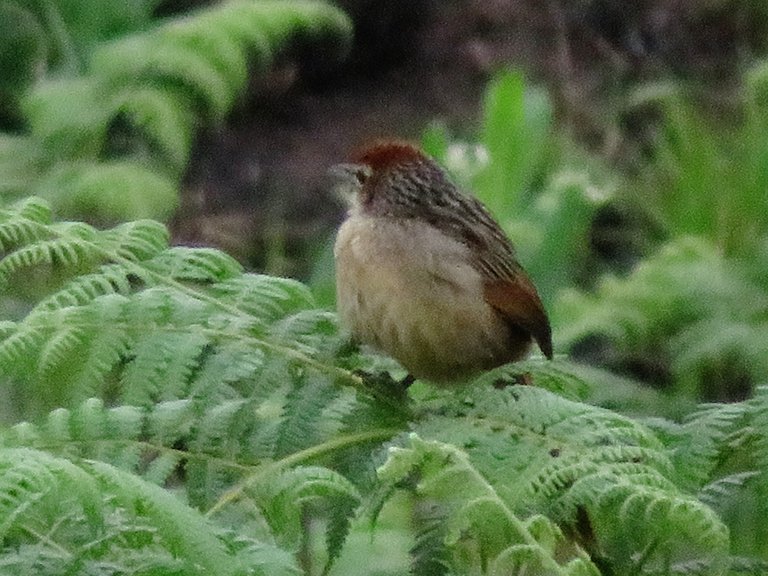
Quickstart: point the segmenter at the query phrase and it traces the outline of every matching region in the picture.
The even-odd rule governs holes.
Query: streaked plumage
[[[402,143],[381,143],[368,148],[353,156],[351,164],[340,165],[355,193],[349,215],[339,230],[335,247],[337,270],[337,298],[340,317],[356,338],[393,356],[415,376],[438,382],[450,382],[525,356],[533,339],[548,358],[552,356],[551,332],[548,320],[535,288],[517,261],[513,247],[494,219],[479,201],[460,192],[437,163],[412,146]]]

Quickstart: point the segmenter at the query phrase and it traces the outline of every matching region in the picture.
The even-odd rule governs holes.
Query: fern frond
[[[299,282],[289,279],[277,278],[261,275],[242,275],[214,286],[212,292],[215,296],[248,314],[262,319],[267,322],[273,322],[292,313],[301,311],[314,305],[314,301],[309,288]]]
[[[121,221],[152,217],[166,219],[176,210],[178,202],[178,194],[175,182],[137,163],[126,160],[115,161],[59,163],[35,188],[35,193],[49,200],[65,213],[86,213],[101,221]]]
[[[149,86],[144,87],[128,86],[115,96],[115,112],[116,116],[125,115],[129,123],[137,132],[138,137],[147,143],[149,160],[160,170],[170,171],[172,175],[177,177],[181,175],[187,163],[192,146],[195,124],[194,111],[190,97],[178,90],[162,89]]]
[[[167,247],[168,233],[164,226],[156,222],[148,221],[129,222],[107,231],[98,231],[82,223],[63,223],[48,225],[34,220],[23,213],[16,214],[10,213],[5,225],[0,222],[0,237],[8,238],[9,250],[0,260],[0,267],[6,275],[12,275],[24,269],[33,268],[41,264],[54,265],[58,268],[72,268],[81,273],[99,262],[112,259],[123,261],[123,267],[103,266],[99,275],[87,275],[75,279],[59,293],[42,302],[38,308],[51,308],[70,304],[74,302],[84,303],[98,295],[126,292],[131,282],[139,276],[144,282],[151,283],[149,269],[125,267],[126,261],[149,259]],[[23,207],[23,211],[32,208],[31,217],[43,216],[33,212],[38,209],[33,204]],[[13,246],[10,241],[21,244]]]
[[[366,394],[362,380],[335,365],[350,349],[330,313],[311,309],[314,300],[305,285],[289,280],[243,274],[240,265],[224,254],[208,249],[167,248],[167,231],[159,224],[139,220],[103,232],[73,224],[40,225],[42,240],[35,239],[11,252],[8,257],[54,239],[81,243],[96,257],[90,267],[78,262],[77,276],[43,301],[20,322],[3,324],[0,335],[0,374],[20,390],[20,396],[33,411],[55,406],[72,407],[94,395],[125,406],[143,406],[148,412],[141,426],[142,436],[129,426],[122,441],[104,435],[84,438],[66,422],[72,417],[65,411],[51,417],[68,452],[71,443],[88,442],[85,454],[101,445],[95,453],[158,483],[167,482],[181,465],[192,481],[190,494],[199,505],[209,506],[243,474],[217,459],[249,464],[330,450],[345,460],[344,469],[353,477],[363,477],[371,468],[371,455],[364,449],[398,432],[404,424],[401,411],[394,416]],[[333,522],[334,555],[344,531],[343,524]],[[31,441],[40,442],[40,435],[25,427]],[[149,456],[144,441],[158,452]]]
[[[768,304],[765,289],[751,276],[749,268],[725,258],[717,248],[700,239],[685,236],[670,242],[655,255],[646,259],[626,278],[605,277],[594,294],[565,291],[555,309],[556,324],[560,325],[559,336],[566,345],[571,345],[591,335],[603,336],[613,343],[621,354],[651,354],[670,364],[679,387],[688,394],[702,388],[713,366],[735,366],[758,381],[767,369],[765,335],[768,331],[763,312]],[[730,381],[714,384],[729,387]],[[727,397],[727,389],[718,394]]]
[[[148,268],[161,274],[168,275],[178,280],[201,283],[212,282],[218,282],[242,276],[243,266],[233,258],[218,250],[202,248],[173,247],[158,253],[154,258],[146,262]]]
[[[107,132],[107,125],[110,113],[109,106],[109,98],[104,98],[104,91],[98,79],[93,77],[83,78],[63,78],[39,82],[26,96],[23,105],[32,135],[55,160],[71,160],[96,157],[103,147]]]
[[[562,574],[574,573],[561,563],[551,543],[553,535],[560,534],[558,529],[540,516],[537,522],[551,525],[548,535],[540,541],[535,537],[547,533],[539,528],[533,533],[528,524],[517,516],[507,500],[502,496],[473,463],[469,456],[454,446],[436,441],[426,441],[412,433],[405,447],[390,448],[388,461],[379,470],[379,476],[385,487],[392,489],[409,483],[410,478],[415,478],[415,491],[419,498],[436,501],[441,511],[437,513],[443,520],[441,540],[450,552],[449,562],[454,573],[466,573],[471,566],[495,566],[497,570],[514,565],[519,570],[530,570],[535,573]],[[590,568],[590,573],[597,573],[587,558],[577,551],[577,558],[569,559]],[[427,534],[428,538],[434,532],[434,523]]]
[[[440,414],[423,419],[415,428],[422,437],[444,441],[465,449],[472,464],[513,511],[538,511],[575,530],[583,530],[585,513],[590,534],[578,536],[587,546],[592,538],[597,538],[597,547],[614,562],[637,555],[657,540],[680,543],[650,553],[649,566],[673,560],[682,561],[697,553],[723,559],[728,549],[728,531],[712,510],[676,486],[677,477],[670,451],[646,428],[637,422],[612,412],[569,401],[536,388],[514,386],[505,389],[473,388],[458,401],[436,401]],[[664,522],[658,521],[656,509],[667,511]],[[457,478],[452,489],[462,494],[461,482]],[[685,526],[696,526],[696,530],[687,530]]]
[[[298,449],[303,449],[321,442],[322,438],[317,436],[324,430],[320,423],[325,422],[326,408],[339,395],[339,391],[332,381],[322,378],[310,382],[304,381],[289,391],[285,399],[285,407],[283,411],[281,424],[276,440],[275,451],[277,456],[283,456]],[[337,415],[338,422],[343,415]]]
[[[141,340],[130,352],[135,356],[122,373],[121,386],[124,391],[122,398],[123,402],[130,405],[145,406],[157,400],[167,400],[185,397],[187,393],[187,388],[191,375],[199,364],[203,350],[211,341],[203,334],[193,332],[185,333],[158,331],[148,337]],[[150,387],[146,386],[147,381],[154,384]]]
[[[165,226],[152,220],[139,220],[123,223],[113,228],[102,232],[100,240],[104,242],[103,250],[108,257],[121,258],[132,260],[145,260],[160,254],[164,250],[168,248],[168,242],[169,234]]]
[[[42,330],[35,326],[31,326],[20,329],[16,323],[8,321],[2,324],[3,340],[0,344],[0,365],[7,366],[6,371],[10,372],[12,366],[15,371],[33,370],[33,363],[29,361],[28,355],[38,355],[42,349],[46,335]]]
[[[585,399],[590,391],[591,383],[577,372],[572,364],[556,360],[544,362],[536,359],[530,359],[512,364],[505,365],[485,373],[474,380],[474,384],[481,387],[503,387],[518,384],[532,384],[575,400]]]
[[[0,533],[4,540],[19,538],[24,526],[45,526],[43,518],[47,517],[47,522],[52,522],[57,511],[69,509],[68,514],[74,514],[76,509],[87,521],[87,528],[93,537],[102,528],[100,518],[102,505],[101,498],[97,485],[89,475],[67,460],[56,458],[46,453],[24,448],[11,449],[3,448],[0,452],[0,493],[3,497],[0,501]],[[65,520],[72,521],[71,517]]]
[[[658,436],[673,450],[673,460],[677,475],[677,483],[686,490],[695,491],[701,489],[712,477],[713,472],[718,466],[724,450],[728,450],[728,439],[743,425],[748,413],[748,405],[741,403],[732,404],[705,404],[700,406],[698,410],[690,414],[682,425],[676,425],[659,421],[648,423],[658,430]]]
[[[128,511],[144,517],[157,527],[159,537],[163,543],[173,554],[185,559],[190,566],[199,566],[203,573],[234,574],[239,570],[239,565],[216,535],[214,526],[198,513],[187,507],[169,492],[149,483],[143,482],[135,476],[99,462],[93,462],[88,465],[94,476],[115,492],[120,502]]]
[[[51,412],[41,424],[22,423],[16,425],[2,435],[2,445],[8,447],[33,447],[74,459],[88,458],[108,463],[124,470],[141,474],[144,478],[159,484],[166,482],[171,474],[173,466],[186,456],[181,451],[171,448],[175,443],[189,438],[194,425],[195,413],[194,407],[188,400],[159,403],[149,411],[129,406],[106,408],[102,400],[91,398],[72,410],[59,408]],[[214,450],[215,444],[211,441],[192,454],[200,457]]]
[[[47,203],[34,197],[25,200],[9,208],[0,210],[0,255],[4,256],[15,249],[50,237],[51,233],[47,225],[51,224],[51,214]]]
[[[6,277],[26,267],[58,258],[61,268],[75,267],[80,275],[43,300],[22,323],[4,326],[0,357],[8,361],[1,371],[35,382],[30,389],[52,391],[57,402],[78,402],[92,395],[102,395],[117,384],[119,398],[128,404],[145,406],[157,401],[188,397],[190,393],[207,395],[204,375],[213,376],[206,362],[238,359],[242,365],[226,367],[231,383],[239,385],[260,371],[266,389],[288,393],[286,385],[293,385],[297,394],[308,367],[346,378],[353,385],[358,381],[351,374],[335,367],[331,358],[345,351],[344,338],[338,333],[334,317],[325,312],[307,310],[314,305],[308,288],[295,281],[243,274],[239,264],[223,253],[208,249],[167,248],[167,230],[157,223],[137,220],[103,232],[72,224],[41,225],[38,235],[44,237],[12,250],[0,263]],[[326,430],[339,429],[344,415],[338,408],[323,413],[324,403],[332,399],[316,388],[306,390],[317,408],[296,422],[309,426],[298,432],[287,426],[280,444],[294,447],[318,437],[307,432],[316,425]],[[264,367],[282,356],[280,371],[270,374]],[[289,397],[288,403],[302,404],[297,395]],[[287,362],[299,364],[289,370]]]
[[[167,46],[175,46],[182,47],[199,56],[203,55],[216,72],[225,82],[227,93],[235,98],[239,96],[248,79],[248,57],[238,38],[230,36],[224,26],[201,27],[195,18],[180,21],[159,30],[164,37],[161,42],[167,42]],[[225,114],[231,103],[220,112]]]
[[[760,484],[761,492],[763,496],[768,495],[768,386],[762,386],[757,389],[754,399],[749,403],[755,439],[755,451],[754,455],[755,467],[760,473],[758,480]],[[764,509],[768,507],[763,505]]]
[[[75,463],[37,450],[2,448],[0,452],[0,507],[3,513],[1,522],[3,569],[34,569],[34,573],[113,573],[190,574],[240,574],[247,570],[260,570],[270,574],[296,574],[295,562],[283,551],[273,545],[245,535],[239,538],[223,530],[184,503],[170,492],[102,462],[95,461]]]
[[[37,383],[43,386],[47,384],[51,393],[57,394],[61,403],[67,406],[72,399],[80,400],[104,392],[109,383],[108,375],[132,346],[135,341],[121,321],[126,302],[126,298],[116,295],[102,298],[89,307],[73,307],[47,312],[33,313],[28,319],[30,323],[39,325],[48,335],[49,339],[42,353],[52,351],[45,358],[39,357]]]
[[[113,85],[131,83],[138,79],[149,80],[163,86],[181,85],[195,97],[204,117],[220,120],[231,107],[246,85],[249,58],[255,59],[263,69],[271,61],[272,55],[302,33],[311,33],[321,30],[336,37],[342,45],[349,40],[351,33],[349,22],[342,13],[322,3],[304,2],[232,2],[227,4],[199,11],[194,17],[170,22],[158,29],[117,41],[96,51],[92,60],[92,70]]]
[[[736,473],[720,478],[704,486],[697,494],[699,500],[715,510],[721,509],[726,505],[728,501],[733,500],[736,493],[744,488],[750,481],[759,476],[759,472],[754,471]]]
[[[137,221],[123,224],[111,230],[99,232],[94,248],[103,260],[120,260],[122,264],[108,264],[100,266],[97,272],[81,275],[74,278],[57,291],[38,303],[37,310],[50,310],[70,306],[85,305],[100,296],[112,294],[128,295],[131,291],[144,286],[153,286],[156,282],[156,274],[161,273],[182,280],[194,278],[201,281],[212,275],[220,275],[238,266],[230,257],[219,253],[209,255],[203,248],[200,255],[189,253],[183,248],[164,250],[167,246],[168,233],[164,226],[152,221]],[[143,260],[143,266],[131,266],[130,261]]]
[[[140,79],[145,82],[158,82],[160,86],[171,86],[175,83],[181,84],[182,92],[191,93],[199,107],[197,111],[209,119],[221,120],[233,102],[234,96],[223,72],[211,59],[207,53],[191,49],[187,46],[174,43],[172,39],[166,35],[153,31],[141,36],[132,36],[102,47],[93,55],[92,66],[96,74],[107,79],[108,84],[119,86],[135,79]]]
[[[65,307],[83,305],[93,300],[99,296],[110,294],[128,295],[133,289],[129,276],[130,272],[126,271],[125,267],[120,265],[106,265],[99,268],[98,273],[86,274],[75,278],[69,282],[60,290],[39,302],[37,306],[38,310],[52,310]]]
[[[356,488],[344,477],[328,469],[314,466],[307,466],[282,471],[274,477],[268,476],[263,477],[248,490],[249,494],[257,499],[264,498],[266,515],[273,522],[281,523],[287,522],[298,528],[300,521],[300,508],[307,502],[317,498],[331,497],[350,500],[356,507],[361,498]]]
[[[284,548],[298,550],[303,541],[302,516],[307,506],[311,505],[313,509],[327,515],[329,524],[327,532],[328,564],[336,558],[348,530],[350,520],[361,499],[359,492],[346,478],[329,469],[311,466],[306,466],[280,471],[279,473],[262,475],[257,482],[251,483],[244,494],[258,506],[274,533],[279,535],[280,543]]]
[[[69,238],[40,241],[14,251],[0,260],[0,287],[5,285],[13,274],[25,268],[30,268],[42,265],[53,266],[60,266],[66,268],[75,268],[82,265],[86,266],[94,261],[96,255],[89,244],[84,242],[80,239]]]
[[[345,56],[352,42],[352,24],[338,8],[321,2],[257,2],[238,0],[203,8],[98,44],[88,43],[87,65],[84,76],[42,80],[23,98],[23,109],[32,134],[30,145],[20,140],[12,143],[19,153],[27,153],[22,163],[17,156],[7,172],[13,179],[0,185],[0,192],[33,193],[51,198],[61,213],[93,216],[111,222],[146,217],[167,219],[178,205],[178,183],[188,159],[195,130],[203,123],[220,122],[244,94],[250,77],[264,81],[276,55],[288,53],[293,47],[309,43],[324,43],[316,52],[332,63]],[[50,5],[48,17],[56,21],[56,7]],[[0,142],[0,168],[6,164]]]
[[[208,354],[191,381],[189,393],[191,397],[198,399],[205,404],[241,397],[235,386],[241,382],[253,381],[255,373],[265,366],[265,356],[262,351],[254,349],[246,343],[234,341],[228,345],[219,347]]]

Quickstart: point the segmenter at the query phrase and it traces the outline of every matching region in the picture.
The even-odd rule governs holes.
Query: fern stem
[[[296,465],[334,451],[354,445],[387,440],[403,430],[397,428],[383,428],[339,437],[324,443],[299,451],[279,460],[261,466],[252,474],[224,493],[212,507],[204,514],[209,518],[226,506],[241,497],[244,491],[255,484],[264,477],[281,469]]]
[[[525,543],[533,549],[541,550],[543,546],[537,541],[524,524],[509,508],[486,478],[473,466],[467,466],[466,469],[468,473],[472,475],[479,484],[483,485],[492,498],[496,500],[501,508],[503,509],[509,523],[515,530]],[[541,554],[540,559],[548,574],[563,574],[563,568],[547,553]]]
[[[632,563],[632,573],[642,573],[644,566],[658,547],[660,541],[656,538],[652,540]]]
[[[117,439],[83,440],[64,439],[59,443],[54,442],[36,443],[35,445],[37,449],[48,451],[53,451],[57,449],[75,446],[84,446],[88,447],[97,446],[122,446],[131,445],[164,454],[173,454],[184,460],[202,460],[219,465],[244,472],[252,470],[253,467],[261,464],[243,464],[208,454],[191,452],[166,446],[154,444],[150,442],[145,441]]]
[[[73,556],[72,552],[66,549],[47,535],[40,533],[28,525],[25,525],[21,528],[40,542],[41,542],[47,545],[52,549],[56,550],[64,557],[68,559]],[[63,521],[63,517],[54,524],[48,532],[53,533]]]

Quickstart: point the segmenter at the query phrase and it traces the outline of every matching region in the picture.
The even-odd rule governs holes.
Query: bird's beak
[[[328,170],[327,174],[330,188],[337,197],[347,204],[351,204],[355,201],[357,193],[371,173],[370,169],[367,165],[357,164],[343,163],[331,166]]]

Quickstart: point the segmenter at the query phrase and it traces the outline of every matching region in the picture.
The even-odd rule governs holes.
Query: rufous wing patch
[[[551,330],[548,318],[535,288],[531,282],[523,276],[510,280],[499,280],[489,281],[484,284],[484,295],[486,302],[503,315],[506,320],[530,333],[547,359],[552,359],[553,354],[551,336]]]

